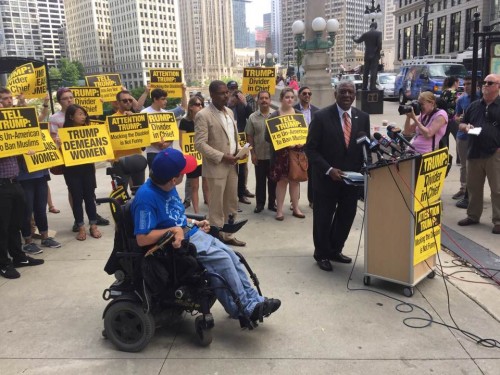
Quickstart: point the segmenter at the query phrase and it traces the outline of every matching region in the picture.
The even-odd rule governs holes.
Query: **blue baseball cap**
[[[174,177],[194,171],[197,167],[197,161],[193,156],[184,154],[178,150],[172,148],[168,148],[159,152],[152,162],[152,169],[153,175],[160,180],[165,181],[169,181]]]

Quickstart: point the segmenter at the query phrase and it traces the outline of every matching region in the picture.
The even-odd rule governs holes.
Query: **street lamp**
[[[278,56],[279,57],[277,53],[271,54],[273,53],[267,53],[266,58],[264,65],[267,67],[271,67],[277,64],[278,60]]]
[[[367,4],[363,17],[368,22],[371,18],[371,22],[375,22],[376,19],[378,21],[382,19],[383,15],[381,8],[379,3],[375,8],[374,0],[371,0],[371,4],[370,8]]]
[[[330,19],[327,21],[321,17],[316,17],[312,22],[311,26],[315,35],[312,40],[303,40],[306,27],[305,23],[301,20],[296,20],[292,25],[292,32],[295,37],[297,53],[297,69],[298,77],[300,80],[300,76],[299,70],[304,52],[308,51],[327,50],[334,46],[336,33],[339,31],[340,25],[337,19]],[[326,40],[322,38],[323,33],[326,29],[328,36]]]

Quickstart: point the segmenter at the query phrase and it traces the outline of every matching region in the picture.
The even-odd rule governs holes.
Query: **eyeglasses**
[[[498,82],[490,81],[485,81],[481,83],[486,86],[491,86],[495,84],[498,84]]]
[[[310,92],[302,92],[302,95],[308,96],[312,96],[312,93]]]
[[[70,100],[75,98],[73,96],[69,96],[67,97],[62,97],[60,98],[61,102],[63,100]]]
[[[198,102],[196,103],[191,104],[194,106],[200,107],[204,105],[203,104]]]
[[[120,101],[123,103],[132,103],[133,101],[133,99],[121,99]]]

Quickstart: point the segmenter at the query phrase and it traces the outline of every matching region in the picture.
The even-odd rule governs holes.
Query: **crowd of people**
[[[251,204],[251,197],[256,199],[254,212],[258,214],[266,208],[274,212],[276,221],[285,221],[285,199],[288,186],[292,216],[303,220],[305,215],[300,208],[300,183],[289,179],[289,155],[291,151],[307,155],[309,161],[307,199],[313,213],[314,258],[321,270],[332,271],[331,261],[348,263],[352,260],[342,253],[356,213],[359,188],[342,183],[342,171],[360,171],[363,164],[362,145],[356,143],[356,134],[370,134],[370,116],[351,105],[355,99],[355,86],[348,81],[337,84],[334,104],[320,109],[311,104],[313,92],[308,86],[299,87],[296,77],[291,77],[288,87],[282,87],[277,111],[271,110],[271,94],[267,91],[258,92],[255,112],[236,82],[212,81],[209,87],[210,101],[209,105],[200,93],[187,98],[185,85],[181,105],[171,111],[179,121],[180,134],[193,133],[195,149],[203,156],[203,164],[187,171],[186,195],[196,214],[200,212],[199,186],[201,177],[203,203],[208,205],[209,223],[220,228],[237,217],[240,204]],[[460,162],[460,190],[452,197],[467,208],[467,217],[457,223],[462,226],[477,224],[482,214],[484,181],[487,177],[491,189],[493,233],[500,234],[500,129],[498,124],[500,120],[499,75],[491,74],[484,79],[481,98],[471,103],[470,98],[471,76],[464,79],[465,93],[459,97],[457,93],[458,80],[452,77],[448,79],[443,97],[448,103],[446,108],[440,109],[436,98],[431,92],[422,92],[418,99],[422,113],[417,116],[412,109],[407,115],[404,130],[417,152],[426,153],[448,144],[447,137],[449,133],[457,138],[457,152]],[[48,235],[47,212],[60,212],[52,203],[49,186],[50,174],[47,170],[29,173],[19,157],[2,157],[0,161],[0,269],[2,277],[19,278],[16,267],[38,265],[44,262],[29,256],[42,252],[32,239],[33,221],[41,237],[41,246],[55,248],[62,245]],[[62,168],[78,241],[86,240],[88,234],[94,239],[102,236],[97,225],[110,224],[97,214],[95,199],[96,180],[94,163]],[[265,121],[279,116],[302,114],[308,127],[307,143],[275,150]],[[59,144],[58,130],[65,127],[84,126],[89,123],[89,116],[83,107],[74,104],[74,97],[69,89],[59,89],[55,97],[62,108],[48,118],[51,137]],[[165,112],[167,93],[160,89],[150,90],[149,86],[138,101],[125,89],[117,93],[113,116],[142,112]],[[248,164],[239,161],[240,133],[244,133],[251,148],[249,158],[255,173],[255,196],[247,188]],[[172,149],[172,142],[160,140],[144,150],[149,170],[154,172],[158,157]],[[245,242],[230,233],[221,232],[215,243],[218,251],[226,251],[227,246],[246,246]],[[137,186],[146,184],[145,172],[129,175],[122,171],[123,180]],[[142,157],[143,151],[137,149],[115,154],[117,159],[110,162],[120,170],[119,158]],[[2,107],[13,107],[12,93],[2,88],[0,95]],[[150,183],[172,189],[172,175]],[[265,302],[264,315],[274,312],[278,303]],[[40,117],[46,117],[48,104],[45,100]],[[152,223],[139,234],[157,229]],[[148,94],[152,100],[151,106],[143,108]],[[88,233],[85,224],[83,206],[86,212],[89,225]],[[186,226],[183,220],[182,225],[169,222],[167,227]],[[257,299],[248,305],[252,308],[263,301]],[[182,216],[187,206],[185,202],[178,215]],[[227,302],[226,310],[233,311]],[[180,200],[175,190],[175,201]]]

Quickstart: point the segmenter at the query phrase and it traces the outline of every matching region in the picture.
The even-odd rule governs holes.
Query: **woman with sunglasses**
[[[78,228],[77,240],[82,241],[86,240],[86,230],[84,226],[83,205],[85,201],[85,209],[89,220],[90,228],[90,235],[95,238],[100,238],[102,235],[97,226],[97,216],[95,200],[95,196],[96,180],[94,163],[88,163],[64,168],[64,178],[70,194],[72,198],[72,209],[75,221]],[[67,109],[65,115],[64,127],[77,127],[89,125],[90,121],[88,114],[84,108],[78,105],[72,104]]]
[[[194,119],[196,114],[204,107],[204,103],[203,99],[196,95],[189,99],[187,115],[181,119],[179,126],[180,134],[180,138],[179,142],[182,151],[185,152],[183,142],[182,144],[183,134],[189,133],[192,134],[194,140]],[[200,165],[192,172],[187,174],[186,176],[190,183],[191,191],[191,197],[193,208],[195,214],[199,214],[199,197],[198,193],[199,189],[199,178],[202,174],[202,165]],[[204,177],[202,177],[202,187],[204,200],[208,205],[209,194],[208,187],[208,183]]]
[[[429,152],[439,148],[439,143],[445,134],[448,121],[447,111],[437,108],[435,95],[432,92],[426,91],[420,94],[418,98],[418,102],[421,108],[421,114],[417,117],[412,108],[411,112],[407,113],[403,134],[407,136],[415,134],[411,142],[416,151],[421,154]]]

